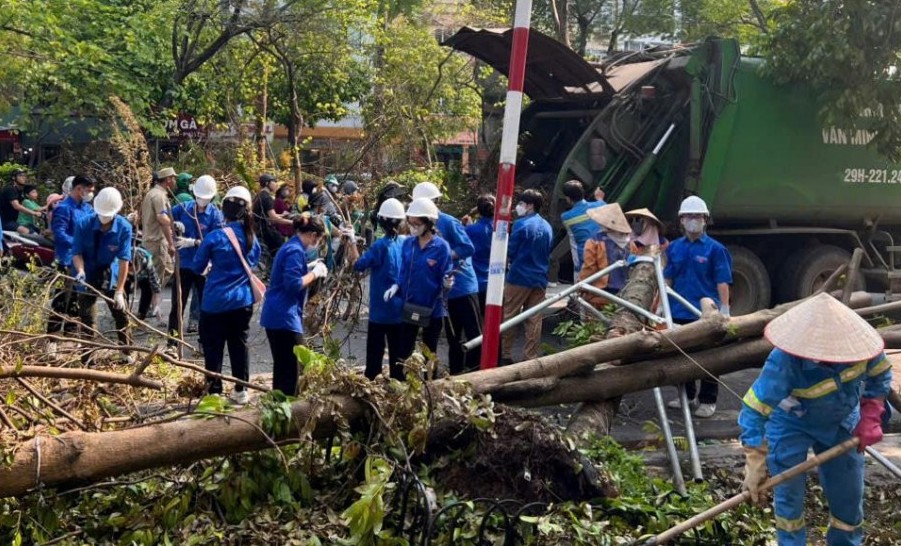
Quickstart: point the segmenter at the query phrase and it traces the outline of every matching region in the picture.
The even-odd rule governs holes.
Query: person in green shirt
[[[192,174],[186,172],[182,172],[176,177],[175,197],[173,205],[181,204],[195,200],[191,191],[192,182],[194,178]]]
[[[34,234],[39,233],[40,229],[36,221],[37,217],[20,211],[17,222],[18,223],[17,232],[24,234]],[[36,186],[32,185],[26,185],[23,189],[24,198],[22,204],[27,210],[38,212],[44,210],[38,203],[38,192]]]

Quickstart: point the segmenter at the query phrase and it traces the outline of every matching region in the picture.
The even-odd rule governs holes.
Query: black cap
[[[276,181],[277,180],[275,176],[269,173],[264,173],[266,174],[261,175],[258,181],[262,184],[267,184],[270,182]]]

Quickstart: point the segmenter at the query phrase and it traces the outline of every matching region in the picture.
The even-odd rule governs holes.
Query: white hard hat
[[[412,194],[414,200],[419,198],[434,199],[442,196],[441,192],[435,184],[431,182],[421,182],[414,187]]]
[[[680,216],[684,214],[703,214],[709,216],[710,214],[706,204],[703,199],[697,196],[689,196],[682,201],[678,213]]]
[[[120,193],[116,188],[111,187],[107,187],[100,190],[93,201],[93,206],[96,213],[102,216],[111,216],[117,214],[121,209],[123,205],[122,197]]]
[[[234,186],[228,190],[224,197],[224,200],[235,199],[243,201],[248,209],[251,207],[252,199],[250,191],[245,186]]]
[[[205,199],[211,199],[216,195],[217,189],[217,185],[215,179],[209,175],[203,175],[198,178],[194,184],[193,193],[196,198]]]
[[[62,185],[61,190],[63,195],[67,195],[71,192],[75,176],[68,176],[64,181]]]
[[[413,200],[407,209],[406,216],[411,217],[415,217],[428,218],[434,220],[438,220],[439,211],[436,205],[432,202],[430,198],[420,197]]]
[[[401,220],[404,219],[405,215],[403,204],[398,200],[394,198],[389,198],[383,202],[378,211],[378,216],[383,218],[392,219],[397,219]]]

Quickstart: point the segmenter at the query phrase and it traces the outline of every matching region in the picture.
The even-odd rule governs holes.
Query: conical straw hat
[[[769,323],[765,329],[764,335],[773,345],[794,356],[806,359],[835,363],[854,362],[873,358],[884,350],[884,341],[874,328],[853,311],[833,297],[824,293],[811,298],[786,312]]]
[[[594,221],[609,231],[614,231],[627,234],[631,232],[631,228],[618,203],[614,203],[587,210],[587,215]]]
[[[658,229],[663,229],[663,223],[647,208],[640,208],[631,210],[624,213],[627,218],[630,216],[640,216],[648,219],[655,223],[658,227]]]

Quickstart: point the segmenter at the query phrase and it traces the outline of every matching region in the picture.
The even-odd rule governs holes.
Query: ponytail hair
[[[233,197],[229,197],[223,200],[222,209],[223,215],[226,222],[238,221],[242,222],[242,226],[247,243],[247,251],[252,250],[255,239],[255,229],[253,216],[250,212],[249,208],[250,204],[241,199]]]

